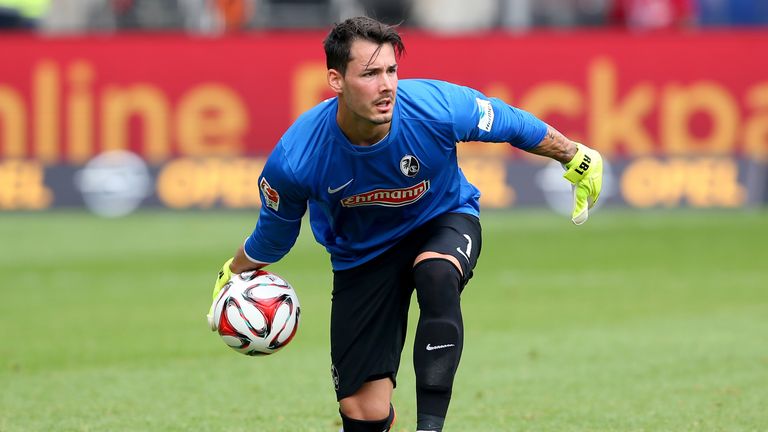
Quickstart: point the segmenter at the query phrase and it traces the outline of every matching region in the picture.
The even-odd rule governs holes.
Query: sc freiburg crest
[[[404,155],[400,162],[400,167],[401,171],[405,176],[410,177],[415,177],[418,173],[420,168],[420,164],[418,160],[415,156],[411,155]]]

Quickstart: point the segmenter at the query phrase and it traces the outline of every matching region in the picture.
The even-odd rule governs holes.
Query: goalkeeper
[[[389,431],[395,416],[391,401],[404,344],[410,299],[414,289],[420,310],[413,350],[417,403],[417,431],[442,431],[465,338],[459,297],[473,274],[482,246],[479,212],[480,191],[466,180],[457,163],[457,143],[464,141],[505,142],[529,152],[557,160],[565,166],[564,177],[574,185],[573,223],[582,224],[587,220],[589,208],[599,199],[603,163],[598,152],[572,141],[531,114],[467,87],[440,81],[415,79],[398,81],[398,63],[405,48],[396,28],[365,17],[356,17],[335,25],[324,41],[328,86],[337,95],[306,112],[288,129],[276,145],[259,178],[262,207],[256,227],[219,274],[213,297],[232,273],[255,269],[280,260],[292,247],[299,232],[302,217],[309,207],[311,228],[317,241],[328,250],[334,273],[331,315],[331,371],[344,432]]]

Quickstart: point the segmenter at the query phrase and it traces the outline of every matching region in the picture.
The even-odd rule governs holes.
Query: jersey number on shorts
[[[469,264],[470,260],[472,245],[472,240],[470,236],[466,234],[462,235],[466,238],[467,242],[466,251],[462,251],[461,248],[457,247],[456,250],[466,259]]]

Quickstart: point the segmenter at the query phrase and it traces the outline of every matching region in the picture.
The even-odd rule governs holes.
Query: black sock
[[[371,420],[373,421],[353,419],[348,417],[340,410],[339,412],[342,419],[343,431],[346,432],[384,432],[389,431],[394,422],[395,414],[393,406],[390,403],[390,411],[388,417],[381,420]]]
[[[417,431],[441,432],[445,421],[445,417],[440,417],[427,414],[419,413],[417,419]]]
[[[463,325],[460,306],[460,274],[452,263],[444,259],[427,259],[414,266],[414,281],[420,309],[420,315],[414,343],[414,367],[416,375],[417,415],[417,430],[441,431],[443,426],[451,397],[453,381],[459,362],[463,345]]]

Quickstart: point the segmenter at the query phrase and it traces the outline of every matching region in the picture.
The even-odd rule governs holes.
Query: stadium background
[[[565,133],[601,151],[609,162],[601,207],[585,228],[568,227],[569,190],[560,167],[499,144],[464,143],[459,146],[462,170],[482,190],[487,245],[476,282],[478,293],[465,299],[470,344],[458,379],[469,389],[451,405],[454,430],[765,430],[768,372],[768,293],[766,201],[768,197],[768,3],[757,0],[434,0],[152,1],[130,0],[0,0],[0,265],[3,282],[0,320],[2,324],[0,430],[249,430],[334,430],[335,410],[327,376],[328,260],[305,229],[294,253],[273,268],[297,286],[306,320],[293,345],[271,359],[242,359],[229,352],[201,325],[213,272],[254,224],[259,203],[255,178],[278,137],[300,113],[328,96],[321,41],[330,22],[364,12],[401,25],[408,51],[401,62],[401,78],[428,77],[465,84],[533,112]],[[414,423],[406,354],[399,401],[403,432]],[[260,406],[260,410],[228,409],[232,400]],[[234,390],[230,373],[247,388]]]

